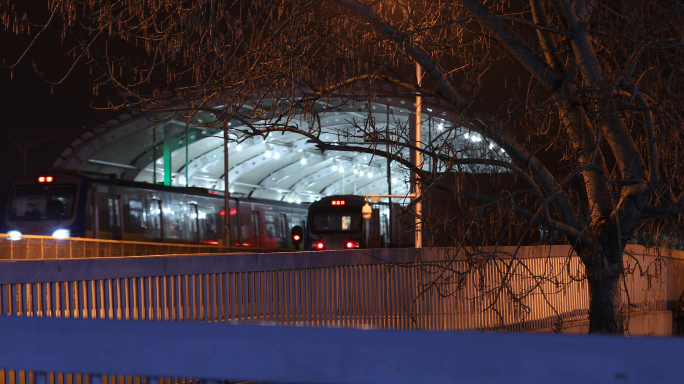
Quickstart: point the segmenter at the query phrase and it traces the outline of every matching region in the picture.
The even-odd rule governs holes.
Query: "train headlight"
[[[52,237],[59,239],[62,239],[70,237],[70,231],[67,229],[58,229],[53,232]]]
[[[22,234],[20,231],[16,230],[10,230],[12,231],[8,231],[9,240],[15,241],[17,240],[21,240],[21,236]]]

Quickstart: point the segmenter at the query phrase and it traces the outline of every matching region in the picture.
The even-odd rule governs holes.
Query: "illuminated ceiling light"
[[[444,129],[444,125],[441,123],[439,123],[437,127],[440,131]]]
[[[340,173],[343,173],[344,172],[344,168],[340,166],[338,169]]]
[[[242,145],[240,144],[236,144],[236,149],[237,151],[241,151],[242,149]]]
[[[489,149],[494,149],[494,144],[492,143],[489,144]]]
[[[297,204],[301,204],[301,199],[297,199],[296,202]]]
[[[306,158],[302,158],[300,161],[301,164],[304,165],[307,163],[307,159]]]
[[[470,135],[470,134],[466,132],[464,135],[464,137],[465,139],[469,139]]]
[[[275,152],[273,156],[275,160],[279,159],[280,155],[278,152]]]
[[[354,174],[358,174],[359,173],[358,169],[355,168],[353,171]]]
[[[359,174],[360,176],[364,176],[364,171],[360,171]]]
[[[292,198],[288,198],[288,202],[291,203],[293,202],[293,199]]]
[[[363,157],[364,161],[367,161],[367,156],[365,156]]]
[[[478,142],[482,141],[482,138],[474,135],[471,137],[471,141],[474,142]]]
[[[230,188],[229,189],[229,193],[234,193],[234,188],[232,187]]]
[[[338,168],[337,165],[333,165],[332,168],[333,172],[337,172]]]
[[[368,178],[372,178],[373,176],[373,174],[369,172],[368,174]]]
[[[272,152],[269,150],[268,149],[265,153],[265,155],[267,158],[272,156]]]
[[[396,183],[397,182],[397,178],[395,177],[393,178],[392,179],[392,183]]]

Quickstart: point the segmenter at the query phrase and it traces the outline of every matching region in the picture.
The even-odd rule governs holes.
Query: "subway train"
[[[8,195],[4,221],[5,231],[16,239],[23,234],[49,236],[58,238],[73,237],[134,241],[224,245],[225,197],[219,193],[200,188],[172,187],[115,179],[108,176],[61,170],[49,170],[20,177],[14,181]],[[296,226],[304,228],[307,212],[307,205],[246,198],[230,198],[229,211],[231,234],[230,238],[231,246],[274,248],[293,248],[290,237],[291,229]]]
[[[310,250],[321,250],[412,246],[414,244],[406,237],[407,229],[406,223],[401,220],[401,210],[398,204],[393,205],[376,203],[369,204],[366,208],[366,217],[364,217],[364,207],[367,203],[363,196],[351,195],[336,195],[323,198],[310,204],[304,238],[304,248]]]

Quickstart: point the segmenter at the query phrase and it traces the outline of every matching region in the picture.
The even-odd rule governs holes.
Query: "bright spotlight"
[[[57,239],[62,239],[70,237],[70,231],[67,229],[58,229],[53,232],[52,237],[56,238]]]

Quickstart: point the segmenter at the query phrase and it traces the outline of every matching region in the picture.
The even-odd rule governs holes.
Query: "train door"
[[[279,243],[281,247],[288,247],[288,241],[290,232],[287,227],[287,215],[283,213],[279,213],[278,219]]]
[[[108,213],[108,217],[110,233],[111,239],[116,240],[122,240],[123,236],[123,216],[122,201],[121,196],[112,195],[107,198]]]
[[[150,235],[154,241],[163,241],[163,234],[162,230],[163,226],[162,203],[160,199],[150,199],[147,203],[147,208],[148,230]]]
[[[189,222],[188,231],[189,229],[189,240],[194,243],[199,243],[200,239],[199,226],[199,214],[198,205],[195,203],[189,203],[187,206]]]
[[[259,211],[252,211],[251,216],[251,223],[252,239],[250,242],[253,246],[260,247],[261,245],[261,237],[259,219]]]

